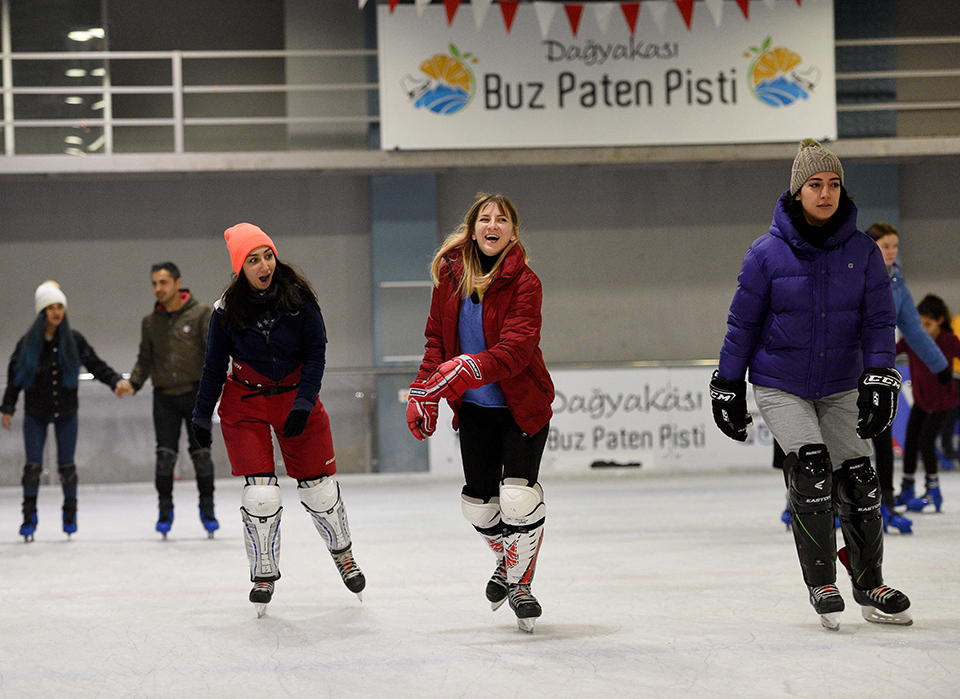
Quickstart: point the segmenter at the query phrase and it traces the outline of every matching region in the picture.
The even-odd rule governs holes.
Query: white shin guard
[[[351,538],[347,517],[340,494],[339,484],[333,476],[326,476],[318,480],[300,481],[298,488],[298,493],[304,507],[311,516],[317,529],[331,554],[338,554],[351,548]]]
[[[252,581],[272,581],[280,578],[279,563],[280,546],[281,492],[276,477],[251,477],[244,488],[242,498],[241,512],[246,550],[250,568]]]
[[[505,479],[501,485],[500,494],[500,507],[503,524],[503,545],[508,585],[529,584],[533,578],[543,534],[543,526],[545,518],[545,509],[542,490],[538,483],[531,487],[526,485],[526,481],[521,479]]]
[[[495,498],[486,503],[478,499],[461,494],[461,506],[464,517],[478,531],[499,561],[503,556],[501,516],[499,499]]]

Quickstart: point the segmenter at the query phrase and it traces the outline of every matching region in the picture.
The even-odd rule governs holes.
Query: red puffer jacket
[[[543,428],[552,416],[551,405],[554,399],[554,386],[544,362],[539,345],[541,325],[542,288],[539,278],[526,264],[523,251],[515,246],[508,254],[483,298],[483,330],[488,349],[477,356],[482,366],[486,383],[498,382],[510,410],[519,427],[527,434],[534,434]],[[458,323],[461,300],[457,288],[462,269],[460,252],[456,250],[445,258],[440,283],[433,291],[430,314],[425,329],[426,343],[424,356],[416,380],[426,380],[440,364],[460,354],[458,331]],[[455,415],[452,427],[457,430],[461,400],[449,401]]]

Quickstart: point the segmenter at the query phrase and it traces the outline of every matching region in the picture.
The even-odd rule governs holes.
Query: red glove
[[[421,384],[411,385],[406,413],[408,427],[415,438],[421,441],[433,434],[436,429],[438,414],[438,399],[435,395],[429,396]]]
[[[437,394],[441,397],[456,401],[466,390],[480,387],[485,383],[480,362],[476,357],[468,354],[463,354],[441,364],[433,375],[429,377],[423,385],[428,394]]]

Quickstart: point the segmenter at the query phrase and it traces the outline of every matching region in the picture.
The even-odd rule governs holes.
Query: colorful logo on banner
[[[471,53],[460,53],[455,45],[450,44],[450,54],[437,53],[425,60],[419,65],[420,75],[414,76],[407,74],[401,81],[402,87],[417,108],[425,108],[434,113],[448,115],[457,113],[466,107],[475,95],[476,80],[468,64],[478,62]]]
[[[755,56],[748,72],[752,91],[759,100],[773,107],[785,107],[801,99],[807,99],[820,79],[820,71],[815,65],[802,70],[802,57],[791,49],[781,46],[771,47],[771,38],[767,37],[760,47],[750,47],[750,52],[745,52],[744,57]]]

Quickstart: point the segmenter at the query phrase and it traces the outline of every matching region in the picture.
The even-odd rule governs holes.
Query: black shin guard
[[[835,494],[843,537],[846,545],[848,562],[854,586],[863,590],[872,589],[882,584],[883,527],[880,509],[881,497],[879,480],[867,457],[844,461],[836,475]]]
[[[794,538],[805,583],[810,587],[817,587],[836,582],[836,545],[835,520],[832,499],[832,467],[826,446],[822,444],[812,444],[801,447],[798,455],[792,452],[785,458],[784,469],[789,485],[789,505],[792,518]]]
[[[214,466],[211,455],[211,449],[198,449],[190,452],[190,454],[195,470],[198,490],[201,500],[207,498],[211,499],[214,491]]]
[[[156,466],[155,483],[160,501],[167,501],[172,500],[175,464],[178,456],[177,452],[169,448],[159,447],[156,451]]]
[[[22,479],[23,495],[23,503],[22,510],[24,517],[24,521],[28,521],[36,515],[36,504],[42,470],[41,464],[33,462],[27,462],[24,467]]]

